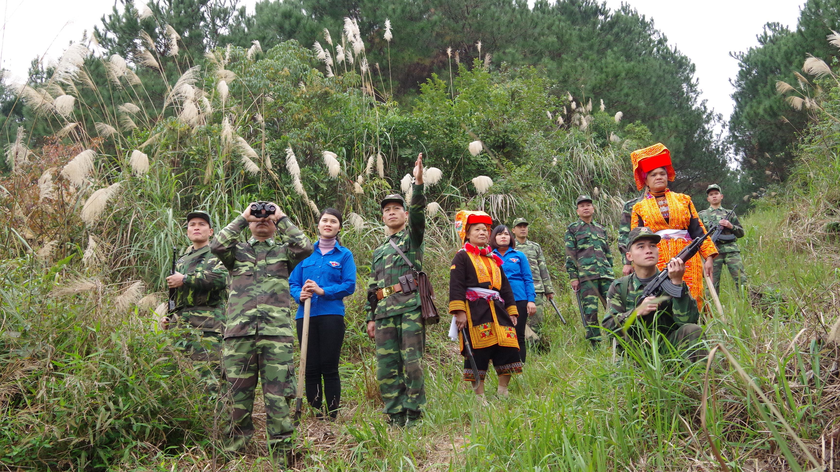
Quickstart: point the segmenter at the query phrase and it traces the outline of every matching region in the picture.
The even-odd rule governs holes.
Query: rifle
[[[720,238],[722,233],[724,229],[719,223],[715,228],[713,233],[711,237],[712,242],[716,244]],[[737,204],[728,212],[725,218],[728,222],[734,216],[735,210],[738,206]]]
[[[568,323],[560,312],[553,299],[549,298],[550,302],[563,324],[565,325]]]
[[[176,289],[171,287],[169,290],[168,313],[174,312],[176,308],[176,303],[175,299]],[[177,247],[173,246],[173,256],[171,265],[170,276],[176,272],[177,252]]]
[[[464,343],[466,356],[474,373],[473,389],[476,391],[478,390],[481,384],[479,372],[477,366],[465,327],[460,330]]]
[[[712,232],[706,232],[702,237],[695,239],[679,253],[676,257],[680,258],[683,262],[687,262],[699,252],[701,245],[707,238],[711,237],[712,241],[716,242],[723,230],[723,226],[718,224]],[[647,284],[641,296],[642,300],[647,297],[661,294],[661,287],[664,282],[669,279],[668,270],[666,266],[651,282]],[[736,205],[726,216],[727,221],[734,213]]]

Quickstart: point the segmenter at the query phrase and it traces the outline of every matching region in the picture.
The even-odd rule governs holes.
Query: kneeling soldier
[[[221,375],[220,359],[221,355],[222,331],[224,320],[224,303],[227,297],[226,286],[228,272],[218,258],[211,253],[209,243],[213,233],[210,215],[202,210],[187,214],[187,237],[193,243],[175,263],[175,272],[166,279],[168,287],[174,291],[175,309],[162,324],[163,329],[168,329],[172,323],[191,331],[180,337],[178,345],[194,362],[204,381],[208,390],[217,391]]]
[[[293,349],[294,337],[291,324],[291,297],[288,279],[293,267],[312,253],[313,247],[306,237],[274,203],[255,202],[230,224],[221,231],[211,244],[212,250],[230,271],[231,278],[224,337],[224,366],[234,404],[231,423],[226,432],[225,451],[240,451],[255,432],[252,413],[257,383],[261,378],[266,414],[267,444],[273,456],[282,460],[292,445],[291,438],[294,428],[289,405],[295,394]],[[239,241],[239,235],[247,224],[252,236],[245,242]],[[276,241],[275,234],[279,228],[280,236]]]
[[[648,331],[657,331],[666,337],[672,345],[689,349],[695,348],[702,335],[702,328],[696,324],[699,319],[699,310],[687,287],[683,282],[685,264],[680,258],[673,258],[667,265],[669,280],[663,283],[663,291],[667,296],[667,301],[658,301],[659,297],[652,296],[641,299],[645,286],[659,274],[657,264],[659,253],[657,245],[661,238],[646,227],[637,227],[631,231],[628,237],[628,250],[626,257],[633,264],[634,273],[617,279],[610,288],[608,296],[609,302],[608,313],[602,324],[604,328],[618,335],[634,310],[638,313],[635,322],[627,331],[628,336],[637,341],[641,341],[645,331],[638,326],[640,322]],[[694,349],[688,352],[689,359],[695,361],[705,356],[705,350]]]

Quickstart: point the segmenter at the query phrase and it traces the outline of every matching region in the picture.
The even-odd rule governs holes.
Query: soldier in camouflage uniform
[[[410,208],[407,213],[404,200],[399,194],[389,195],[381,202],[383,218],[389,238],[375,249],[372,257],[366,308],[368,336],[375,339],[377,364],[376,374],[384,404],[383,412],[389,415],[389,424],[396,426],[415,425],[422,416],[421,407],[425,402],[424,376],[421,363],[424,347],[424,327],[422,323],[419,293],[417,289],[407,294],[402,288],[399,277],[413,272],[391,244],[392,240],[418,270],[422,269],[424,243],[426,198],[424,194],[421,153],[416,162]]]
[[[554,296],[554,291],[541,246],[537,243],[528,239],[528,221],[524,218],[516,218],[513,223],[513,233],[516,238],[516,249],[526,255],[531,269],[536,296],[535,301],[537,309],[536,313],[528,318],[527,323],[535,333],[539,334],[546,306],[546,299],[553,300]]]
[[[731,221],[725,219],[729,211],[721,207],[723,196],[720,186],[713,184],[707,187],[707,200],[710,204],[709,208],[698,213],[699,217],[708,231],[712,231],[718,224],[722,224],[725,228],[716,244],[719,254],[714,260],[713,267],[713,283],[715,291],[719,293],[722,271],[725,263],[737,289],[747,284],[745,271],[736,239],[744,237],[745,233],[737,217],[734,214]]]
[[[627,239],[631,229],[632,213],[634,205],[642,199],[643,194],[628,201],[624,202],[618,231],[618,252],[623,261],[623,266],[622,271],[623,275],[628,275],[632,273],[632,266],[625,256],[628,248],[627,243]]]
[[[570,283],[580,303],[586,338],[595,346],[601,339],[598,317],[598,306],[599,300],[606,306],[606,298],[609,287],[613,280],[613,261],[605,228],[593,220],[595,209],[590,196],[582,195],[576,199],[577,212],[580,219],[568,226],[565,237],[566,255],[566,268],[569,274]]]
[[[295,394],[295,383],[293,359],[293,334],[291,322],[291,298],[288,277],[293,268],[312,253],[313,247],[306,237],[277,206],[274,214],[262,219],[251,216],[250,204],[245,212],[221,231],[211,244],[211,249],[228,269],[231,276],[224,334],[224,366],[234,404],[231,423],[226,430],[225,451],[240,451],[255,432],[252,416],[257,378],[261,379],[265,405],[268,446],[275,458],[282,459],[285,452],[291,450],[291,437],[294,431],[289,405]],[[252,236],[245,242],[239,241],[239,235],[247,224]],[[276,241],[275,234],[279,229],[280,235]]]
[[[684,282],[685,264],[678,258],[673,258],[667,265],[669,280],[664,282],[662,287],[665,300],[655,296],[642,299],[642,295],[646,286],[659,272],[657,265],[659,254],[657,244],[662,238],[646,227],[641,226],[634,229],[629,233],[627,243],[629,247],[626,257],[630,260],[634,268],[634,273],[617,279],[610,288],[608,295],[609,304],[607,315],[602,324],[604,328],[619,336],[625,336],[627,340],[642,341],[646,332],[657,331],[667,338],[671,345],[688,349],[687,356],[692,362],[701,359],[706,355],[705,351],[697,346],[701,339],[702,329],[697,323],[700,315],[697,305]],[[635,309],[637,315],[625,333],[621,332],[624,326]]]
[[[176,262],[175,273],[166,278],[168,287],[174,290],[175,310],[169,314],[162,324],[164,329],[168,329],[171,323],[185,331],[176,343],[193,361],[210,391],[217,390],[221,374],[220,358],[221,354],[222,332],[224,321],[224,303],[227,297],[226,286],[228,271],[218,259],[211,253],[209,243],[213,233],[210,215],[202,210],[187,214],[187,235],[192,244]]]

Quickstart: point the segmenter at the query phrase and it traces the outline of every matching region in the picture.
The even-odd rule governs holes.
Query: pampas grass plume
[[[177,42],[182,38],[180,36],[171,25],[166,25],[165,30],[168,41],[169,50],[167,55],[171,57],[178,56],[179,52],[179,47]]]
[[[392,34],[391,27],[391,23],[389,19],[386,19],[385,24],[385,28],[384,39],[388,42],[390,42],[393,36]]]
[[[363,218],[358,213],[352,212],[346,217],[349,224],[357,231],[361,231],[364,227],[365,222]]]
[[[622,120],[623,116],[623,112],[620,111],[616,113],[614,117],[615,122],[618,123]]]
[[[144,285],[142,281],[135,281],[124,290],[115,300],[115,306],[118,311],[124,311],[130,308],[131,306],[139,301],[144,290]]]
[[[441,180],[442,176],[442,171],[435,167],[424,168],[423,175],[423,180],[425,185],[433,186],[437,184]]]
[[[333,43],[329,30],[325,28],[324,31],[324,38],[327,43],[332,46],[334,44]]]
[[[491,178],[487,176],[478,176],[474,178],[473,177],[472,182],[478,194],[482,194],[486,193],[489,188],[494,184]]]
[[[149,161],[148,156],[144,153],[138,150],[134,150],[131,155],[129,161],[131,167],[135,175],[141,176],[147,173],[149,169]]]
[[[288,147],[286,151],[286,166],[288,171],[292,176],[295,180],[299,181],[301,173],[300,172],[300,168],[293,150],[291,147]],[[297,193],[302,193],[301,191]]]
[[[39,196],[39,203],[54,198],[54,186],[52,176],[52,169],[48,169],[38,178]]]
[[[143,311],[152,310],[159,302],[159,295],[156,293],[152,293],[146,295],[139,300],[136,305],[139,309]]]
[[[162,71],[160,65],[151,52],[143,48],[138,54],[137,62],[141,65],[158,71]]]
[[[89,236],[88,244],[84,252],[82,260],[83,264],[87,267],[91,267],[99,264],[101,258],[99,250],[99,245],[93,236]]]
[[[53,240],[48,242],[40,249],[36,253],[37,258],[42,261],[46,261],[50,259],[58,245],[58,241]]]
[[[70,123],[69,123],[63,127],[57,132],[56,132],[55,136],[60,139],[65,137],[74,129],[78,126],[78,122],[72,122]]]
[[[54,104],[57,112],[61,115],[66,118],[72,114],[75,102],[75,97],[66,94],[60,96],[55,99]]]
[[[88,225],[91,225],[100,219],[103,212],[107,206],[108,201],[119,191],[121,184],[119,181],[107,187],[103,188],[96,191],[88,198],[83,207],[80,215],[82,220]]]
[[[353,185],[354,189],[354,193],[359,194],[364,194],[364,190],[362,186],[357,182],[354,182]]]
[[[783,81],[777,81],[775,86],[777,93],[781,94],[785,94],[791,91],[792,91],[796,90],[792,86]]]
[[[89,149],[80,153],[71,160],[62,170],[61,175],[68,179],[73,185],[77,187],[81,186],[89,175],[93,170],[93,161],[96,155],[95,151]]]
[[[315,215],[319,215],[320,213],[320,211],[318,207],[315,203],[315,202],[311,200],[307,200],[307,203]]]
[[[377,172],[380,178],[384,178],[385,176],[384,165],[384,161],[383,157],[381,153],[377,153],[376,160],[376,164]]]
[[[804,100],[802,98],[795,96],[787,96],[786,100],[790,106],[792,106],[795,110],[800,111],[802,108],[804,104]]]
[[[224,69],[220,69],[216,71],[216,77],[221,80],[223,80],[229,84],[236,78],[236,74],[229,70]]]
[[[157,306],[154,311],[154,312],[158,317],[162,317],[166,315],[168,311],[168,302],[163,302]]]
[[[471,142],[468,147],[469,151],[470,152],[472,156],[476,156],[481,153],[482,149],[483,149],[483,145],[481,141],[476,140]]]
[[[257,40],[253,40],[252,45],[248,50],[246,54],[247,59],[249,60],[253,60],[253,59],[256,55],[257,54],[262,53],[262,48],[261,50],[260,42]]]
[[[58,297],[93,291],[99,286],[99,282],[97,280],[88,278],[78,278],[74,279],[68,280],[66,284],[52,290],[49,295],[52,297]]]
[[[97,132],[101,137],[106,138],[110,137],[117,133],[117,129],[107,123],[97,122],[95,124],[95,128]]]
[[[605,111],[605,105],[603,99],[600,99],[600,111],[603,112]]]
[[[409,174],[406,174],[401,180],[401,189],[403,193],[407,193],[411,190],[413,181],[413,177]]]
[[[822,60],[813,56],[809,56],[804,62],[802,70],[807,74],[817,76],[815,77],[820,78],[827,75],[831,75],[831,71],[828,65]]]
[[[327,151],[323,151],[322,155],[324,162],[328,169],[329,175],[332,178],[336,178],[340,173],[341,169],[341,165],[337,159],[337,155],[333,152]]]
[[[840,33],[835,32],[837,31],[832,30],[832,34],[826,36],[830,44],[836,47],[840,48]]]
[[[442,211],[441,207],[438,203],[433,201],[433,202],[428,203],[426,210],[427,216],[431,217],[435,216],[438,213]]]
[[[229,88],[225,80],[220,80],[217,85],[217,89],[219,93],[223,107],[229,95]]]
[[[118,106],[119,111],[123,112],[124,113],[133,114],[131,115],[138,113],[141,109],[136,105],[132,103],[128,102]]]

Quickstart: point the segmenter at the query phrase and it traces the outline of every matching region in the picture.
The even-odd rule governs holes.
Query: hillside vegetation
[[[797,147],[797,164],[788,183],[770,188],[753,213],[741,219],[748,231],[741,245],[750,281],[748,289],[737,293],[725,276],[722,313],[707,313],[706,335],[715,356],[707,363],[687,364],[666,350],[630,347],[626,356],[588,348],[563,269],[562,234],[573,217],[573,198],[582,191],[595,195],[601,221],[613,226],[630,184],[629,152],[656,139],[643,124],[621,122],[616,110],[552,93],[552,82],[533,67],[496,66],[491,61],[454,62],[451,80],[430,76],[409,107],[380,97],[387,85],[366,66],[364,48],[328,72],[326,55],[287,40],[267,50],[224,47],[211,51],[207,67],[184,69],[169,81],[163,71],[177,62],[151,52],[145,67],[160,73],[166,92],[155,101],[134,68],[118,58],[91,57],[84,45],[76,45],[42,85],[20,91],[32,117],[52,130],[43,145],[26,146],[32,129],[21,128],[7,154],[9,172],[0,179],[0,314],[0,461],[8,470],[269,470],[261,428],[245,456],[226,463],[216,450],[228,400],[205,395],[193,369],[173,348],[171,335],[157,330],[154,310],[166,299],[161,289],[173,244],[183,245],[182,215],[195,207],[211,211],[218,226],[228,222],[255,198],[276,200],[312,238],[317,209],[335,205],[347,216],[341,242],[353,251],[364,281],[371,251],[384,234],[378,219],[377,200],[400,185],[418,150],[429,154],[429,224],[426,259],[442,308],[446,303],[448,267],[457,245],[450,217],[459,208],[483,208],[503,223],[521,215],[532,220],[532,237],[545,246],[566,326],[548,312],[550,351],[530,356],[524,374],[513,379],[510,398],[495,397],[491,379],[487,406],[481,406],[460,376],[461,359],[440,324],[429,329],[426,369],[428,406],[423,424],[412,429],[389,429],[381,416],[373,347],[363,331],[363,289],[348,299],[348,327],[341,363],[344,409],[333,424],[306,415],[297,435],[297,470],[837,470],[840,445],[840,380],[838,376],[838,266],[840,145],[838,80],[830,71],[824,75],[810,128]],[[108,72],[95,82],[94,69]]]

